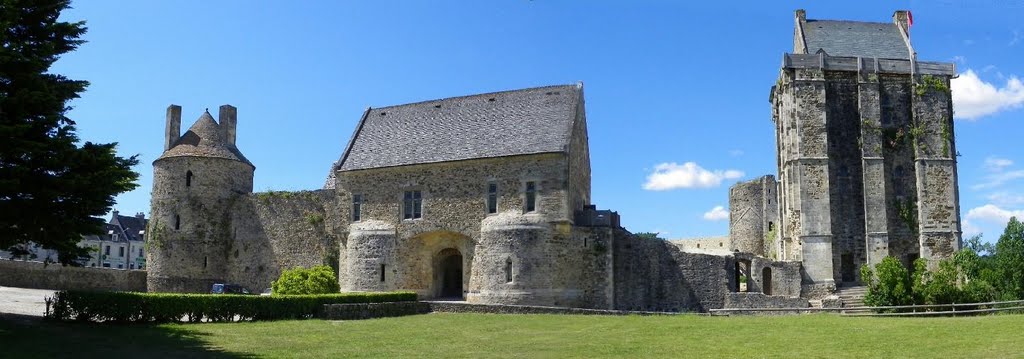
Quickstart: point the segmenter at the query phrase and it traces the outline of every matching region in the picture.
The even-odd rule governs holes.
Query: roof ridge
[[[522,92],[550,88],[555,88],[576,87],[579,85],[574,83],[575,84],[550,85],[527,88],[507,90],[498,91],[476,94],[456,96],[414,102],[370,108],[373,110],[378,110],[422,104],[451,100],[478,97],[484,97],[489,95],[493,95],[517,92]]]

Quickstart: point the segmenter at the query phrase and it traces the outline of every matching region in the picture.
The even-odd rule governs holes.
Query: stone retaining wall
[[[324,310],[320,317],[324,319],[335,320],[352,320],[391,317],[432,313],[473,313],[496,314],[550,314],[593,315],[678,315],[683,313],[669,312],[632,311],[539,306],[519,305],[474,304],[463,302],[424,301],[426,302],[398,302],[376,303],[340,304],[329,304],[324,306]]]
[[[145,292],[146,286],[147,272],[139,270],[122,270],[103,268],[81,267],[65,267],[58,264],[50,264],[45,266],[40,262],[0,260],[0,286],[37,289],[70,290],[134,291]]]
[[[338,304],[330,304],[324,305],[324,311],[321,316],[323,319],[338,320],[354,320],[402,316],[418,314],[425,314],[430,312],[430,305],[425,302],[387,302],[385,303],[360,303]]]
[[[807,299],[796,297],[777,296],[767,295],[760,293],[728,293],[725,298],[725,308],[808,308],[810,305]]]

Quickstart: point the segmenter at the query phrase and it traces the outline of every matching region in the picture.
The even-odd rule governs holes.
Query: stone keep
[[[956,159],[949,80],[956,74],[953,64],[918,61],[910,41],[907,11],[896,11],[891,24],[807,19],[803,10],[796,11],[793,54],[785,54],[777,83],[772,88],[770,99],[777,141],[780,217],[780,234],[776,246],[782,260],[802,260],[806,290],[834,288],[838,284],[860,282],[859,269],[864,263],[875,264],[886,256],[894,256],[908,264],[917,258],[932,260],[948,257],[961,246]]]

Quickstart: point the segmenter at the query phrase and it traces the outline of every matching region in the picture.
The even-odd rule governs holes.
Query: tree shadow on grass
[[[210,346],[203,333],[198,333],[177,325],[124,325],[85,323],[66,323],[41,320],[37,317],[24,317],[5,315],[0,318],[0,357],[23,358],[108,358],[115,357],[168,358],[254,358],[251,354],[229,352]]]

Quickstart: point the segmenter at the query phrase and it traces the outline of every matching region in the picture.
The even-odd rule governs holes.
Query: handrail
[[[1016,300],[1014,301],[999,301],[972,303],[935,304],[927,305],[883,306],[870,307],[866,306],[857,307],[823,308],[808,307],[804,308],[725,308],[708,310],[711,315],[739,312],[837,312],[845,316],[913,316],[966,314],[1018,310],[1024,310],[1024,300]],[[878,311],[891,309],[915,309],[911,312],[879,313]],[[1000,307],[977,309],[955,310],[959,307],[978,307],[981,306],[1004,306]],[[947,311],[925,311],[930,308],[951,308]],[[1008,308],[1004,305],[1013,305]],[[916,309],[923,309],[917,312]]]

